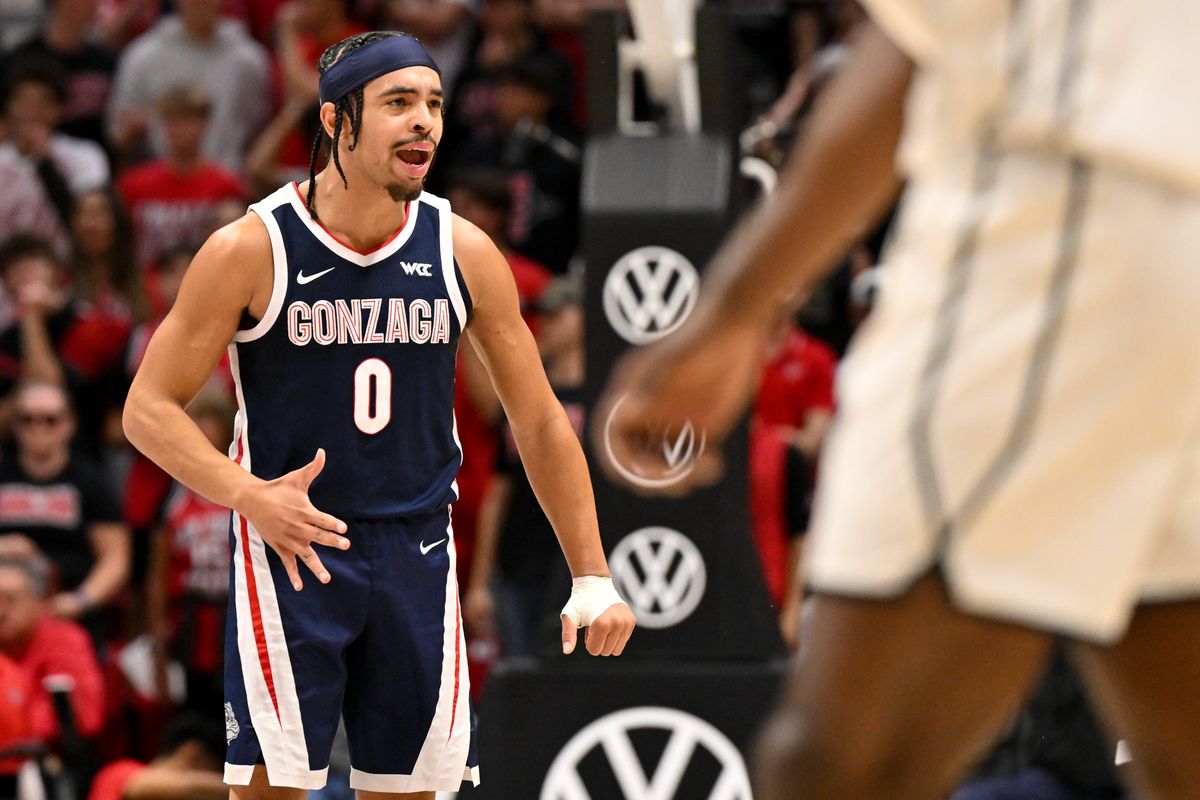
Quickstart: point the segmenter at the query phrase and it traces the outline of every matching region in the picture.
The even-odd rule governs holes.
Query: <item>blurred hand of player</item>
[[[594,425],[596,452],[605,453],[611,444],[613,458],[634,472],[646,475],[662,474],[669,470],[662,445],[664,433],[669,439],[689,422],[707,438],[707,446],[689,475],[658,490],[663,493],[680,493],[715,482],[721,475],[721,443],[740,418],[754,395],[769,346],[768,326],[756,320],[724,320],[715,311],[698,308],[689,321],[675,333],[653,345],[626,354],[615,367],[599,407],[598,419],[607,419],[620,404],[610,426]],[[609,478],[642,493],[647,487],[633,485],[616,469],[610,459],[599,459]]]
[[[612,585],[611,577],[587,576],[575,579],[571,598],[561,612],[563,653],[570,654],[576,647],[579,628],[586,627],[585,646],[590,655],[621,655],[636,625],[636,617],[631,609],[620,599]]]
[[[325,451],[319,448],[314,459],[307,464],[272,481],[262,482],[251,490],[239,511],[255,528],[261,537],[280,557],[295,589],[303,589],[297,558],[323,583],[328,583],[331,577],[312,546],[318,544],[345,550],[351,545],[349,539],[336,534],[345,533],[347,527],[344,522],[315,508],[308,496],[308,488],[325,466]]]

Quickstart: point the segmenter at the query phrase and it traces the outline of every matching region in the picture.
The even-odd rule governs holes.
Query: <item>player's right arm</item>
[[[236,332],[244,310],[259,319],[265,314],[273,286],[273,265],[269,237],[261,220],[252,213],[214,233],[197,254],[187,272],[175,304],[152,338],[132,384],[123,413],[124,430],[129,441],[177,480],[210,500],[235,510],[247,519],[280,556],[296,589],[302,588],[296,558],[301,559],[324,583],[329,578],[311,544],[348,547],[349,541],[330,532],[346,532],[345,523],[314,508],[307,495],[308,486],[325,464],[322,450],[309,464],[270,482],[257,478],[213,446],[184,409],[209,377]]]

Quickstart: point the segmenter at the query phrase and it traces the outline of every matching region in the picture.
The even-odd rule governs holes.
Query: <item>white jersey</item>
[[[985,141],[1004,149],[1049,150],[1083,158],[1200,192],[1200,7],[1194,0],[863,0],[875,20],[917,63],[918,69],[909,98],[900,164],[908,174],[919,172],[941,156]]]

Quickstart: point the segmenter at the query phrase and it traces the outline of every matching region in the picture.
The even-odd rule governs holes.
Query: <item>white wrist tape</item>
[[[571,597],[560,613],[578,627],[585,627],[589,625],[612,605],[624,602],[615,589],[611,577],[585,576],[573,579],[572,592]]]

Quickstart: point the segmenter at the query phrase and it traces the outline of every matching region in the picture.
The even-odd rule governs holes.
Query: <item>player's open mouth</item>
[[[411,177],[419,178],[425,175],[433,158],[434,144],[422,141],[409,144],[402,147],[397,152],[403,171]]]

